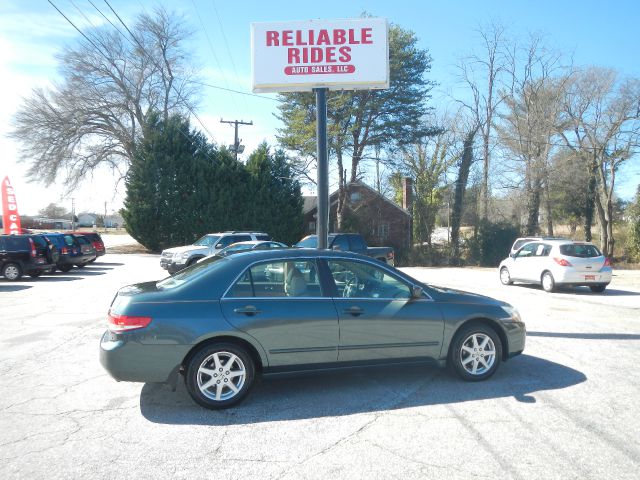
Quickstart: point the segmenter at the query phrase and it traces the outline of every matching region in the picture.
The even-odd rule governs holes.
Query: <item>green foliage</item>
[[[509,223],[503,222],[494,223],[484,219],[480,223],[477,235],[469,241],[470,259],[483,266],[496,266],[507,256],[514,241],[519,235],[519,231],[517,227]]]
[[[290,245],[296,242],[301,238],[303,230],[303,219],[302,210],[303,200],[299,182],[293,179],[293,172],[282,150],[278,150],[272,155],[266,143],[262,143],[251,155],[247,163],[247,169],[251,175],[252,181],[251,200],[252,204],[251,215],[253,228],[268,232],[275,239]]]
[[[630,234],[628,242],[628,249],[630,260],[640,262],[640,186],[639,186],[634,200],[627,208],[629,218],[630,230]]]
[[[238,162],[225,150],[219,150],[200,133],[190,130],[189,122],[179,116],[171,116],[165,124],[157,114],[152,114],[143,141],[136,150],[126,181],[127,195],[122,213],[128,232],[146,248],[156,251],[166,247],[189,244],[205,233],[229,230],[264,230],[276,239],[291,243],[299,239],[302,227],[302,199],[299,185],[293,181],[284,155],[279,152],[271,156],[265,143],[251,157],[247,167]]]

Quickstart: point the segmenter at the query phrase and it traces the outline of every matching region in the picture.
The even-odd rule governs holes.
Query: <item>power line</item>
[[[277,98],[274,98],[252,93],[240,91],[211,84],[204,82],[196,81],[192,81],[192,83],[212,88],[230,92],[242,95],[254,97],[266,100],[269,100],[281,103],[285,102]]]

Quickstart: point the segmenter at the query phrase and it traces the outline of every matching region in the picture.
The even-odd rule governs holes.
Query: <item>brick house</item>
[[[346,185],[346,204],[343,230],[361,233],[370,246],[392,246],[396,249],[404,250],[409,248],[411,244],[411,216],[409,210],[411,199],[411,184],[409,179],[404,179],[403,184],[403,208],[398,205],[362,182],[353,182]],[[303,212],[304,216],[304,235],[316,234],[317,202],[317,197],[306,196],[304,200]],[[338,191],[334,191],[329,198],[329,232],[337,232],[336,214],[338,199]]]

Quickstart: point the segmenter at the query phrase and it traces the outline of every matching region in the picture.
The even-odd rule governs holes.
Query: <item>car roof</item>
[[[574,244],[577,245],[590,245],[595,246],[595,244],[591,242],[584,241],[574,240],[563,238],[552,238],[546,237],[548,238],[543,238],[535,239],[528,243],[533,243],[541,241],[554,245]]]
[[[385,264],[374,259],[368,256],[346,251],[339,251],[328,249],[302,248],[281,248],[283,249],[249,250],[240,252],[229,257],[238,261],[244,261],[253,262],[257,260],[283,259],[303,257],[310,258],[317,258],[321,257],[328,258],[337,258],[365,260],[371,262]]]
[[[281,243],[270,240],[248,240],[250,241],[246,241],[236,242],[228,246],[247,245],[257,245],[265,243]]]

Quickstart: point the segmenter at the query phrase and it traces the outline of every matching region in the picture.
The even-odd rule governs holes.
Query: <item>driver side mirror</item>
[[[513,252],[509,254],[510,257],[515,259],[516,258],[516,254],[517,253]]]
[[[423,288],[417,285],[413,285],[411,288],[411,298],[414,299],[418,299],[423,297]]]

